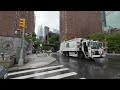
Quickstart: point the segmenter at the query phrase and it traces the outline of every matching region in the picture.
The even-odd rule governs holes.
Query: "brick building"
[[[60,41],[68,40],[71,39],[79,37],[84,38],[90,37],[88,36],[90,35],[98,32],[102,32],[102,23],[101,12],[99,11],[60,11]]]
[[[18,27],[19,23],[19,19],[21,18],[25,18],[26,22],[26,26],[25,31],[26,33],[30,33],[34,32],[35,23],[34,22],[34,11],[0,11],[0,37],[1,35],[4,36],[11,36],[15,35],[15,31],[18,30],[19,32],[19,25]]]

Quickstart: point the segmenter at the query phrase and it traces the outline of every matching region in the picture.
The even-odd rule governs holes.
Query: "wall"
[[[4,37],[0,36],[0,53],[4,52],[2,53],[6,52],[4,53],[12,53],[16,52],[17,48],[20,47],[21,47],[21,38],[8,37]],[[8,40],[9,41],[11,46],[10,48],[13,48],[9,50],[2,48],[5,47],[5,42],[6,44]]]
[[[86,38],[90,36],[90,35],[98,32],[102,32],[102,23],[101,12],[99,11],[61,11],[60,14],[60,41],[68,40],[76,38]]]

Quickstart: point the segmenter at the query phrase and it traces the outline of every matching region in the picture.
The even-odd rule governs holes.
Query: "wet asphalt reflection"
[[[58,60],[50,65],[64,65],[65,67],[70,69],[70,71],[78,73],[77,74],[77,76],[71,77],[73,76],[67,78],[70,79],[77,79],[81,78],[92,79],[120,79],[120,62],[119,58],[117,59],[110,59],[110,58],[108,59],[107,57],[103,58],[97,58],[93,60],[87,60],[89,59],[83,60],[81,60],[75,57],[67,57],[63,56],[58,53],[54,53],[53,55],[52,53],[52,57],[54,57]]]

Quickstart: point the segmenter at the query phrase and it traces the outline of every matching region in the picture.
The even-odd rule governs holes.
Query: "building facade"
[[[42,25],[38,27],[38,35],[37,35],[39,40],[43,40],[43,30]]]
[[[120,11],[105,11],[105,16],[106,26],[104,28],[105,31],[111,30],[115,29],[113,30],[118,32],[120,29]]]
[[[48,26],[44,26],[44,35],[47,35],[50,29]]]
[[[62,41],[71,39],[76,38],[87,38],[92,34],[99,32],[102,32],[102,25],[101,12],[99,11],[60,11],[60,39],[61,43]]]
[[[44,30],[43,33],[44,31],[43,41],[44,43],[48,43],[48,34],[50,30],[51,29],[47,26],[44,26]]]
[[[0,35],[5,36],[14,36],[15,35],[15,31],[22,31],[20,30],[19,29],[19,19],[21,18],[25,18],[26,22],[25,33],[30,33],[34,32],[35,25],[34,16],[34,11],[0,11]]]

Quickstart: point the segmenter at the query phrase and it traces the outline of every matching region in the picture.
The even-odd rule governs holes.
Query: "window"
[[[69,47],[69,43],[67,43],[66,45],[67,49]]]
[[[0,20],[2,20],[2,17],[0,17]]]
[[[15,17],[18,18],[18,16]]]

